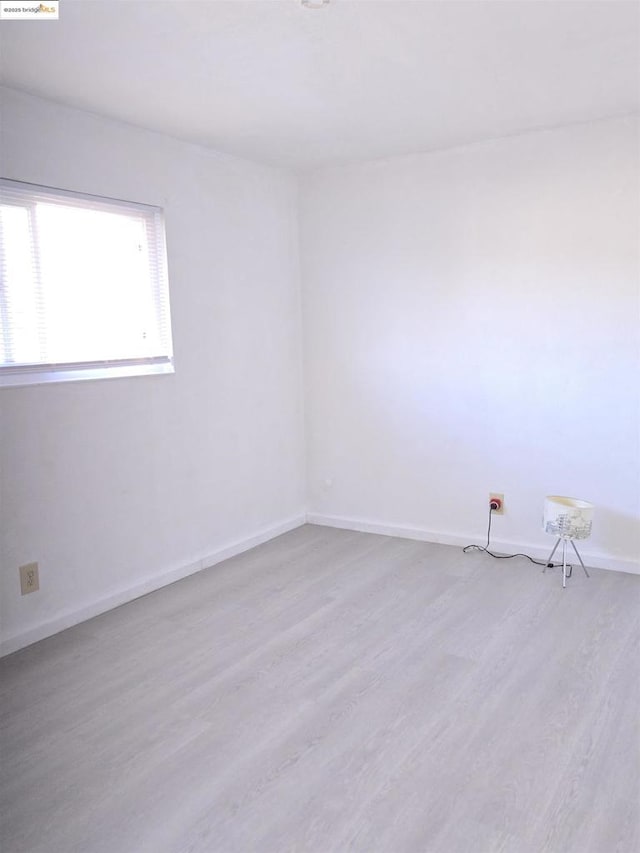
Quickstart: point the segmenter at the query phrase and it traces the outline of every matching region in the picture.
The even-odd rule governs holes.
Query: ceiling
[[[302,170],[325,165],[442,148],[533,129],[630,113],[640,110],[639,6],[636,2],[564,0],[497,0],[386,0],[333,0],[322,9],[305,9],[298,0],[219,0],[164,2],[153,0],[61,0],[59,22],[2,21],[0,27],[2,81],[5,85],[251,159]]]

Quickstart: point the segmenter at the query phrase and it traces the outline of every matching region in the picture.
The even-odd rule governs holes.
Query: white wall
[[[482,541],[486,528],[488,491],[505,492],[507,513],[492,524],[495,541],[508,547],[527,546],[545,555],[552,543],[540,530],[543,497],[554,492],[591,500],[597,505],[593,536],[583,547],[593,564],[632,570],[640,552],[639,518],[638,127],[633,119],[620,119],[503,139],[447,151],[325,170],[303,178],[301,192],[302,271],[305,332],[309,498],[312,519],[376,530],[412,529],[412,534],[447,542]]]
[[[2,635],[7,651],[210,562],[219,556],[300,522],[304,509],[303,429],[300,386],[300,322],[295,181],[292,176],[4,89],[2,107],[2,175],[12,178],[159,205],[165,207],[176,375],[0,390],[0,459],[2,511],[2,572],[0,580]],[[17,566],[32,560],[40,562],[40,592],[21,598]]]
[[[585,548],[593,564],[633,570],[639,550],[638,126],[630,118],[493,141],[459,149],[317,172],[300,180],[308,493],[311,519],[453,542],[483,541],[488,490],[506,493],[506,516],[494,519],[494,542],[546,552],[550,541],[539,530],[543,496],[551,491],[591,499],[598,507],[593,536]],[[161,205],[166,211],[176,375],[0,390],[0,611],[3,648],[6,652],[300,523],[305,507],[298,251],[297,184],[291,175],[2,89],[0,171],[7,177]],[[40,562],[41,591],[21,598],[18,565]]]

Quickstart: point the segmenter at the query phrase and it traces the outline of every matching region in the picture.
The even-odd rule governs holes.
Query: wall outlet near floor
[[[504,514],[504,494],[496,493],[489,493],[489,504],[492,509],[493,514]],[[497,507],[495,506],[497,503]]]
[[[25,595],[39,590],[39,572],[38,563],[35,562],[19,567],[21,590],[21,594]]]

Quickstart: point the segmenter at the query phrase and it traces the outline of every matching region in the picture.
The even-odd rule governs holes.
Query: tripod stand
[[[582,559],[574,543],[573,539],[561,536],[559,536],[547,561],[547,563],[543,569],[543,574],[547,568],[551,567],[552,559],[561,541],[562,541],[563,573],[563,588],[566,588],[566,578],[571,576],[571,570],[568,576],[567,574],[567,561],[566,557],[567,545],[567,541],[571,542],[571,544],[587,578],[589,575]]]

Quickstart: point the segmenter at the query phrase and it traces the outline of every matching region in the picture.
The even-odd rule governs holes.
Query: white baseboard
[[[154,591],[246,551],[304,524],[306,520],[305,515],[298,515],[271,527],[262,529],[252,536],[232,543],[194,562],[163,571],[144,580],[76,610],[65,612],[55,619],[46,622],[4,640],[0,644],[0,657],[4,656],[128,602]]]
[[[56,618],[8,638],[0,642],[0,657],[4,656],[135,599],[246,551],[300,526],[306,522],[319,525],[456,546],[484,543],[472,536],[433,531],[401,525],[393,525],[359,519],[331,516],[314,512],[292,517],[274,526],[262,529],[252,536],[232,543],[194,562],[169,569],[76,610],[65,612]],[[581,554],[587,566],[597,568],[640,574],[640,564],[630,559],[613,558],[581,549]],[[525,552],[537,559],[545,559],[549,553],[549,549],[526,543],[518,543],[495,539],[492,544],[497,551],[505,553]]]
[[[332,516],[311,512],[305,517],[308,523],[325,526],[411,539],[433,543],[460,546],[471,544],[485,545],[486,540],[480,540],[473,536],[462,536],[458,534],[431,531],[424,529],[400,525],[391,525],[359,519]],[[640,563],[630,559],[613,557],[584,550],[580,545],[580,553],[587,567],[598,568],[635,574],[640,574]],[[526,553],[536,559],[547,559],[554,541],[550,539],[550,547],[541,547],[533,544],[492,539],[492,549],[500,553]]]

